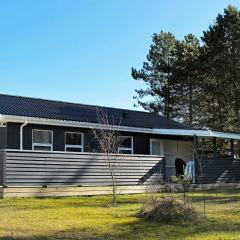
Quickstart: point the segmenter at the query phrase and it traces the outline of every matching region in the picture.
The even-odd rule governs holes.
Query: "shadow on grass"
[[[130,214],[136,211],[127,209],[127,213],[127,217],[123,215],[124,219],[118,219],[114,217],[112,224],[107,225],[90,226],[86,228],[80,226],[75,228],[57,232],[53,230],[51,232],[51,225],[49,232],[41,235],[36,235],[24,236],[20,233],[14,232],[12,234],[0,237],[0,240],[49,240],[64,239],[75,240],[79,239],[86,240],[113,240],[124,239],[129,240],[134,239],[138,240],[157,239],[162,239],[166,240],[175,239],[185,239],[194,235],[209,234],[209,239],[217,233],[228,233],[231,237],[231,233],[236,233],[240,235],[240,223],[232,221],[223,221],[212,219],[208,219],[207,221],[188,224],[181,224],[169,225],[143,220],[145,219],[135,218]],[[111,196],[102,196],[100,197],[62,198],[28,199],[29,203],[24,203],[25,199],[16,200],[16,202],[8,200],[4,203],[3,199],[3,207],[7,205],[17,210],[22,210],[26,208],[27,210],[36,209],[46,209],[70,207],[77,208],[88,207],[93,209],[97,207],[102,208],[102,212],[98,213],[102,215],[105,207],[111,207]],[[222,191],[208,192],[206,196],[207,198],[207,203],[219,204],[239,202],[240,200],[239,190],[230,190],[226,191]],[[146,197],[143,195],[128,196],[120,196],[119,201],[120,205],[117,211],[126,211],[126,209],[120,208],[123,206],[129,204],[137,204]],[[203,196],[201,194],[196,196],[192,196],[194,202],[198,203],[202,201]],[[230,209],[236,215],[240,214],[238,209]],[[1,229],[2,232],[10,233],[9,229]],[[177,196],[181,197],[181,193]],[[116,213],[108,213],[112,215]]]
[[[27,210],[50,209],[57,209],[60,207],[64,208],[67,207],[89,207],[91,208],[96,207],[105,208],[112,207],[111,202],[111,195],[106,195],[102,196],[82,197],[72,197],[40,198],[33,198],[27,199],[28,204],[25,203],[26,199],[22,198],[18,199],[17,198],[12,200],[6,199],[0,200],[0,208],[4,209],[6,207],[22,210],[26,208]],[[220,204],[240,202],[240,189],[228,189],[220,189],[210,190],[206,191],[206,199],[207,203]],[[120,205],[129,204],[138,204],[142,202],[146,198],[147,194],[136,194],[134,195],[120,195],[118,200]],[[203,202],[203,192],[193,192],[193,195],[190,193],[193,203]],[[180,198],[182,197],[182,193],[177,193],[176,196]],[[197,195],[194,194],[197,193]]]
[[[196,236],[203,234],[207,234],[211,237],[219,233],[226,233],[230,234],[229,236],[234,233],[240,234],[240,223],[228,222],[224,221],[212,220],[207,220],[203,222],[199,222],[188,224],[180,224],[168,225],[156,222],[147,221],[143,219],[138,219],[131,223],[119,223],[114,225],[110,230],[101,229],[101,225],[99,228],[94,227],[82,228],[74,228],[67,230],[56,232],[50,232],[46,235],[26,236],[22,237],[13,235],[0,237],[0,240],[49,240],[64,239],[75,240],[79,239],[84,240],[120,240],[124,239],[128,240],[135,239],[139,240],[156,239],[163,239],[167,240],[176,239],[183,239],[187,238],[191,236]]]
[[[220,195],[206,194],[206,199],[207,203],[214,204],[220,204],[235,203],[240,202],[240,195]],[[195,195],[191,196],[192,201],[196,203],[203,201],[204,197],[203,195],[199,196],[193,196]]]

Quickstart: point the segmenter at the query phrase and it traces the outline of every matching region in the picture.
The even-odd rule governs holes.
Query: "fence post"
[[[194,162],[193,167],[193,182],[194,184],[198,181],[196,181],[198,174],[198,168],[197,153],[197,137],[198,136],[194,135],[193,148],[193,164]]]
[[[231,155],[233,161],[234,159],[234,153],[235,155],[234,150],[234,141],[232,138],[230,141]]]
[[[6,156],[7,158],[6,150],[3,150],[3,187],[7,187],[6,180],[6,173],[7,175],[6,170]]]

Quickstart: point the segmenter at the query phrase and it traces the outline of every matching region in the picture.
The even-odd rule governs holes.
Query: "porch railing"
[[[215,157],[217,158],[211,157],[213,158],[202,157],[201,162],[197,162],[197,171],[196,175],[197,179],[197,183],[206,183],[204,184],[211,183],[239,183],[240,181],[240,160],[238,159],[234,159],[231,157]]]
[[[0,153],[0,185],[8,187],[39,186],[59,186],[66,185],[89,186],[104,186],[111,185],[111,180],[108,168],[106,162],[106,155],[99,153],[78,153],[56,152],[17,150],[2,150]],[[159,156],[143,155],[134,155],[112,154],[111,157],[113,162],[113,166],[115,178],[118,185],[128,185],[147,184],[150,182],[154,184],[159,183],[164,179],[164,158]]]

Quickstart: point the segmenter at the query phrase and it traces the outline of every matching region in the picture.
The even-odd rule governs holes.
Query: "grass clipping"
[[[169,224],[174,223],[190,222],[194,221],[198,218],[198,214],[197,213],[193,207],[190,200],[188,199],[184,199],[184,201],[179,200],[177,199],[173,196],[164,196],[162,195],[160,196],[156,194],[151,194],[142,204],[142,206],[138,216],[146,219]]]

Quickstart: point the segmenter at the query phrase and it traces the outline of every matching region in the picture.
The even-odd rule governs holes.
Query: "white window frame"
[[[154,142],[158,142],[160,147],[160,153],[161,155],[159,156],[164,156],[165,152],[164,154],[164,145],[162,140],[160,139],[151,138],[150,141],[150,155],[153,155],[152,150],[152,143]]]
[[[65,152],[70,152],[72,151],[67,151],[67,148],[77,148],[82,150],[79,152],[84,152],[84,133],[80,132],[72,132],[66,131],[65,134]],[[80,145],[72,145],[66,144],[66,135],[70,133],[71,134],[77,134],[81,135],[81,140],[82,144]]]
[[[53,151],[53,134],[53,130],[37,129],[32,129],[32,150],[37,151],[44,151],[42,150],[35,150],[34,148],[35,146],[50,147],[51,150],[49,151]],[[33,132],[35,131],[40,131],[51,132],[51,141],[52,143],[50,144],[38,143],[34,143],[33,140]]]
[[[134,147],[133,136],[118,136],[121,138],[131,138],[131,148],[122,147],[118,147],[118,154],[121,154],[120,151],[131,151],[130,155],[131,154],[135,153],[134,152]]]

